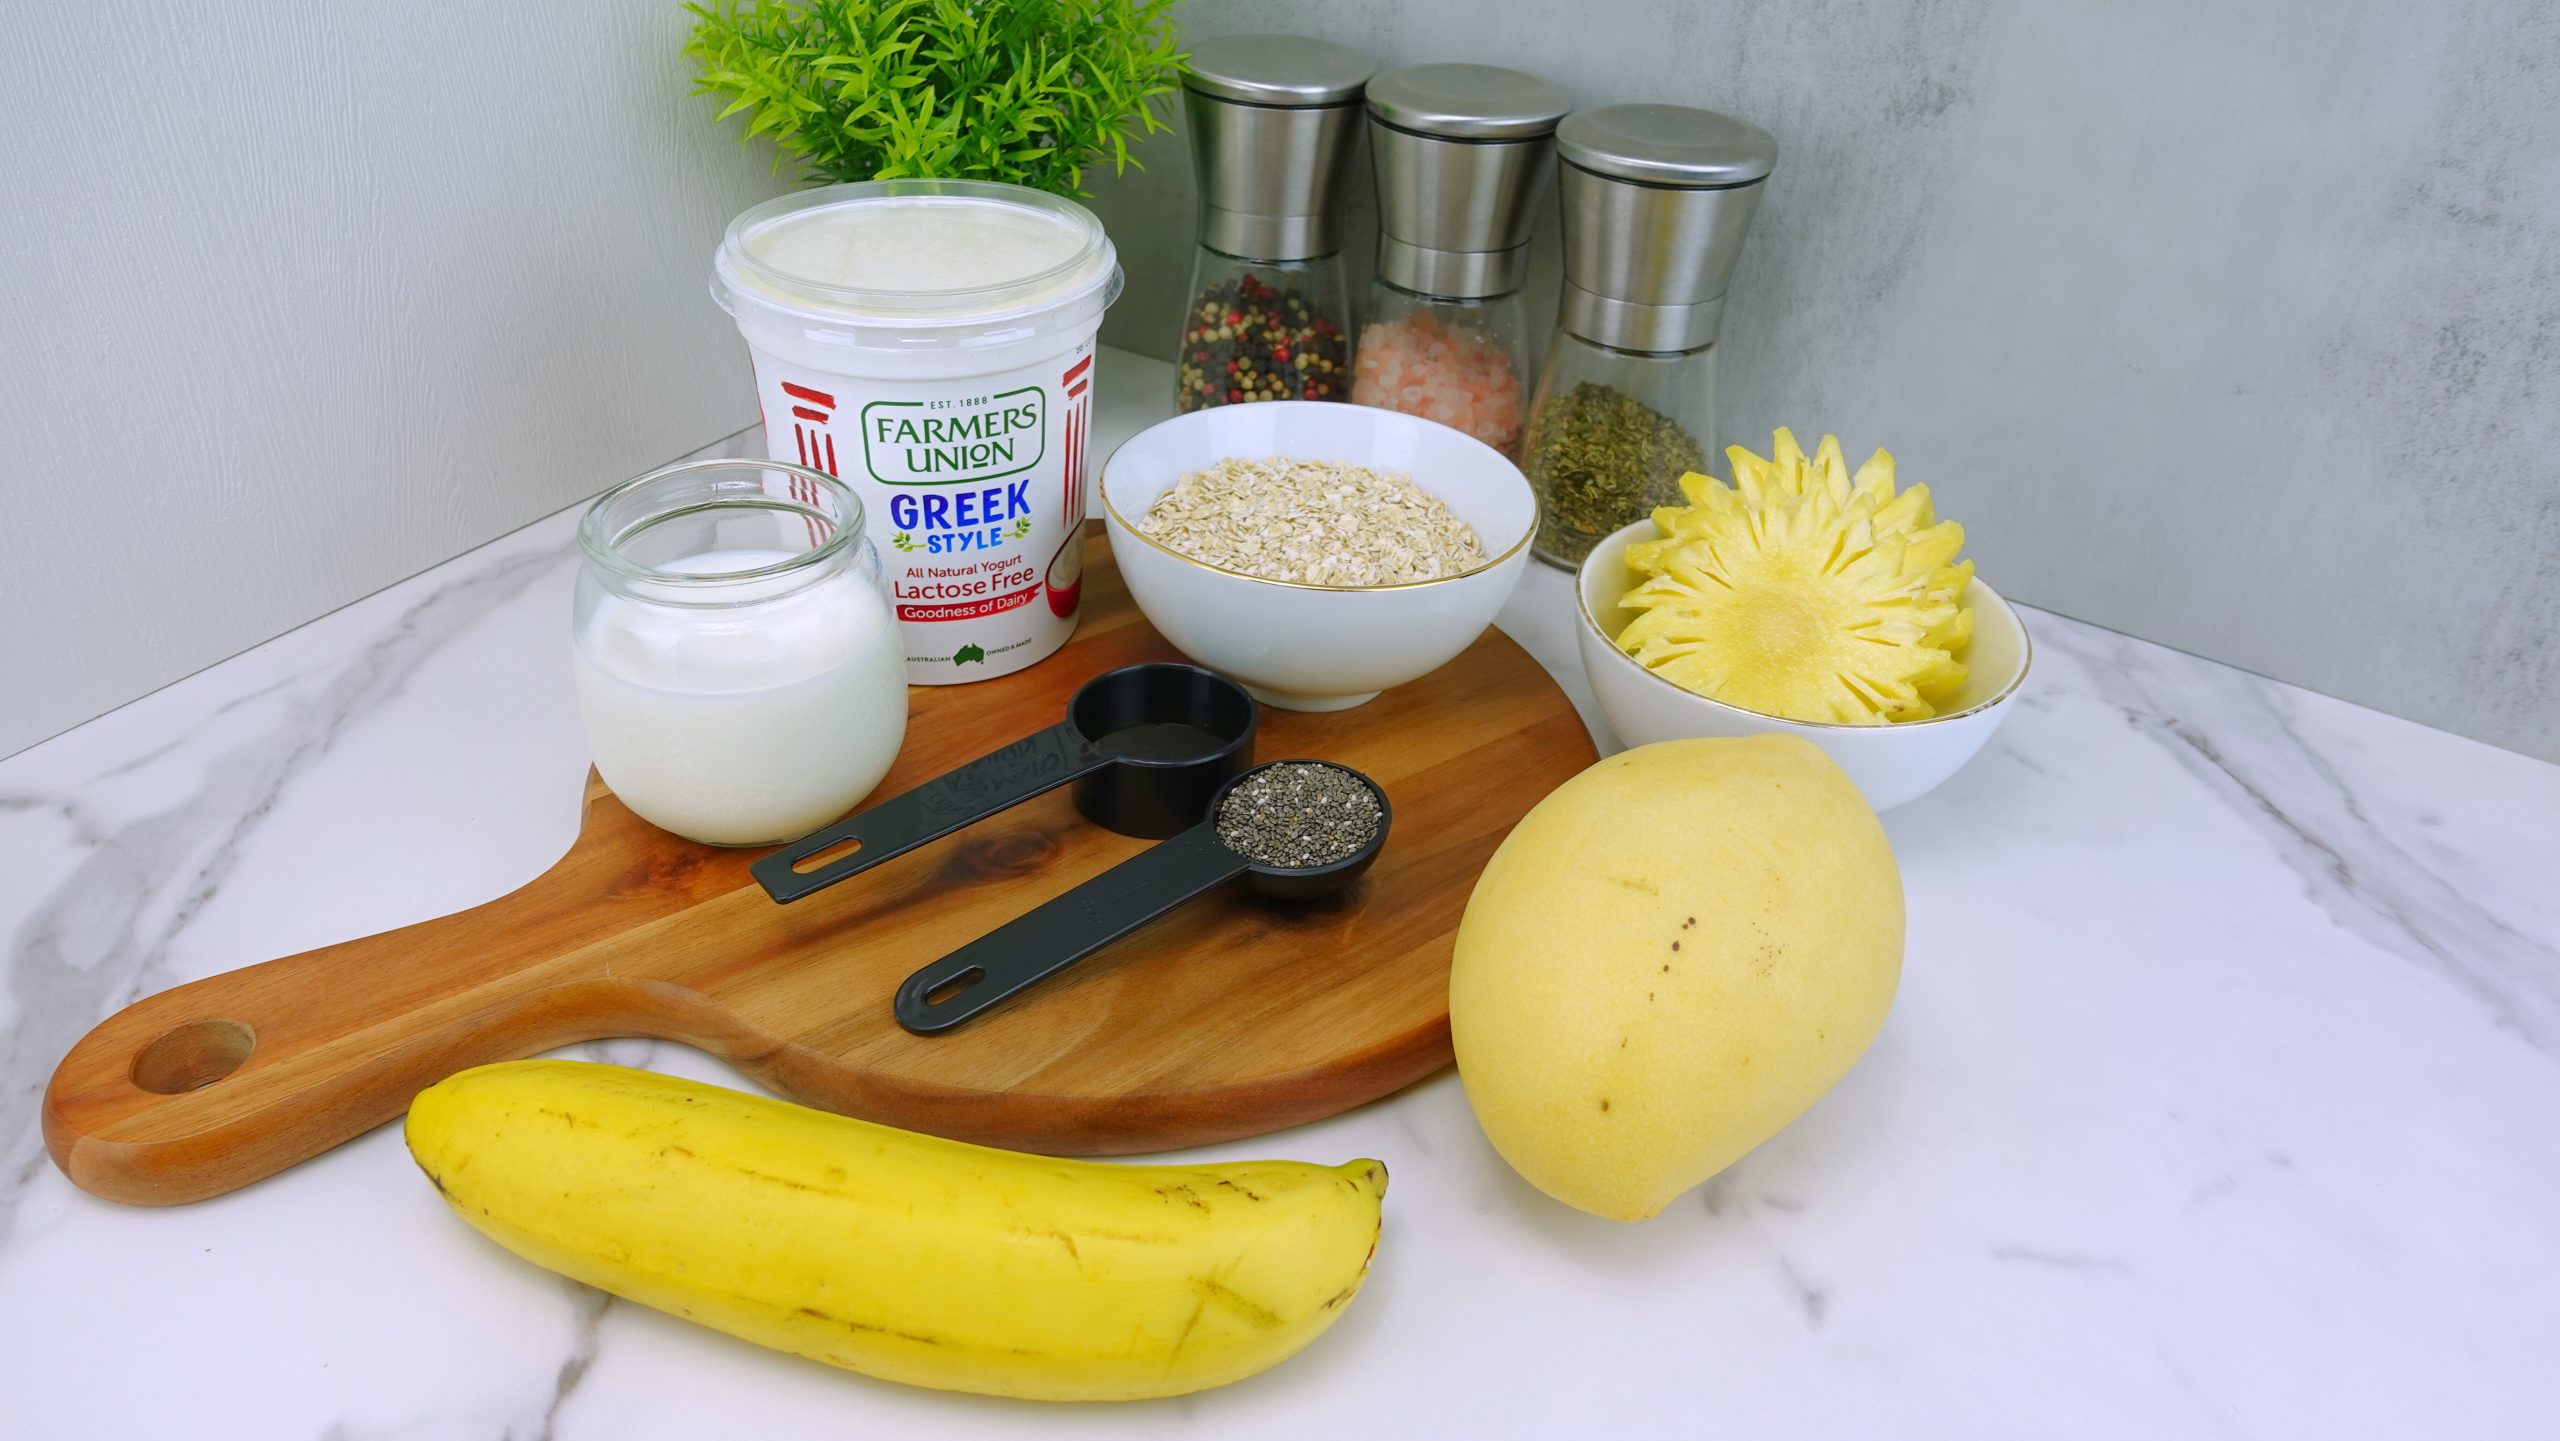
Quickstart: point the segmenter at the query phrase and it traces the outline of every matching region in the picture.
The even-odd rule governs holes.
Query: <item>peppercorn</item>
[[[1186,313],[1191,318],[1181,339],[1183,362],[1177,369],[1177,404],[1183,412],[1224,404],[1270,399],[1346,400],[1349,346],[1337,319],[1318,314],[1301,292],[1276,287],[1250,273],[1202,291]]]

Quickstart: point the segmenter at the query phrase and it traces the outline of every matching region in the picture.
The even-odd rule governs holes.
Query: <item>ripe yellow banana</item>
[[[417,1096],[405,1126],[412,1155],[459,1215],[517,1255],[594,1287],[766,1346],[905,1384],[1034,1399],[1107,1400],[1176,1395],[1236,1381],[1289,1357],[1323,1331],[1358,1292],[1379,1234],[1385,1168],[1371,1160],[1331,1168],[1281,1161],[1198,1166],[1143,1166],[1043,1158],[938,1139],[653,1073],[573,1061],[524,1061],[466,1070]]]

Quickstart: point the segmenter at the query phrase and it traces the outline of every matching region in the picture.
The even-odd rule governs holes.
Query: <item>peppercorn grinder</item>
[[[1471,64],[1429,64],[1391,71],[1370,81],[1366,95],[1379,221],[1375,272],[1358,341],[1353,402],[1394,409],[1450,425],[1508,455],[1516,455],[1529,395],[1528,350],[1522,289],[1527,277],[1530,230],[1553,167],[1555,127],[1572,105],[1563,90],[1519,71]]]
[[[1559,321],[1537,388],[1521,464],[1540,498],[1542,518],[1534,553],[1553,565],[1576,567],[1597,541],[1661,505],[1680,503],[1679,476],[1707,469],[1716,450],[1715,395],[1717,337],[1728,286],[1777,151],[1773,137],[1744,121],[1702,110],[1664,105],[1622,105],[1573,114],[1556,133],[1565,254]]]
[[[1291,36],[1247,35],[1205,40],[1193,48],[1183,84],[1200,202],[1194,273],[1177,354],[1177,408],[1184,412],[1231,403],[1276,399],[1345,400],[1351,379],[1349,308],[1340,256],[1340,190],[1358,134],[1361,93],[1375,66],[1355,51],[1324,41]]]

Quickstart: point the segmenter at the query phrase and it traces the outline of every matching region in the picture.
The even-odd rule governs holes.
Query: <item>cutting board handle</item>
[[[453,918],[218,974],[147,997],[95,1026],[61,1061],[46,1092],[43,1113],[45,1140],[56,1164],[81,1188],[110,1199],[141,1204],[174,1204],[204,1198],[295,1163],[399,1115],[417,1092],[461,1067],[525,1054],[522,1030],[542,1010],[542,991],[526,977],[497,977],[476,988],[460,977],[408,974],[396,989],[408,996],[427,990],[441,1022],[405,1028],[398,1040],[368,1034],[370,1023],[408,1007],[357,981],[439,964],[433,933]],[[334,992],[355,1004],[314,1007],[313,998]]]
[[[645,914],[742,885],[746,856],[701,848],[645,827],[617,805],[589,808],[587,832],[567,857],[523,888],[471,910],[193,981],[136,1002],[93,1027],[58,1064],[43,1101],[43,1130],[52,1159],[80,1187],[104,1198],[139,1204],[178,1204],[220,1194],[293,1165],[400,1115],[419,1091],[460,1070],[605,1036],[648,1035],[688,1041],[725,1054],[750,1056],[773,1045],[687,987],[653,976]],[[627,944],[614,925],[640,925]],[[595,845],[599,823],[614,844]]]

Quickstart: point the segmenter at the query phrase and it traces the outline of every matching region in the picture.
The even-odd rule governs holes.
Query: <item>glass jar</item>
[[[1675,352],[1640,352],[1602,346],[1560,328],[1552,340],[1538,385],[1521,464],[1539,499],[1541,518],[1533,553],[1552,564],[1575,568],[1599,540],[1662,506],[1681,502],[1678,480],[1687,471],[1706,471],[1714,446],[1716,345]]]
[[[1177,409],[1184,413],[1226,404],[1273,399],[1346,400],[1352,373],[1346,283],[1339,254],[1278,262],[1243,260],[1204,246],[1197,246],[1190,302],[1185,312],[1177,363]]]
[[[857,496],[822,471],[780,462],[722,459],[675,464],[614,487],[591,504],[578,530],[583,558],[575,592],[572,653],[580,708],[596,769],[626,807],[654,825],[702,843],[738,847],[786,841],[848,813],[887,773],[902,743],[907,717],[904,649]]]
[[[1176,354],[1178,411],[1267,399],[1343,400],[1351,379],[1349,298],[1341,262],[1340,190],[1359,132],[1360,96],[1374,63],[1341,45],[1300,36],[1242,35],[1204,39],[1192,46],[1182,83],[1199,204],[1195,261]]]
[[[1543,515],[1534,554],[1553,564],[1576,567],[1599,539],[1680,498],[1677,481],[1688,470],[1706,471],[1715,447],[1716,349],[1725,300],[1754,212],[1776,160],[1776,143],[1766,132],[1732,117],[1679,106],[1638,104],[1574,113],[1556,131],[1564,256],[1558,332],[1543,369],[1522,466],[1540,497]]]
[[[1478,298],[1436,297],[1412,292],[1381,278],[1372,282],[1365,322],[1359,332],[1350,398],[1354,403],[1399,411],[1448,425],[1514,458],[1527,412],[1528,385],[1525,309],[1521,292]]]
[[[1365,92],[1378,222],[1374,277],[1358,345],[1353,400],[1442,422],[1515,459],[1527,412],[1530,376],[1523,299],[1534,219],[1554,162],[1553,133],[1572,103],[1563,90],[1524,72],[1483,65],[1436,63],[1404,67],[1373,78]]]

